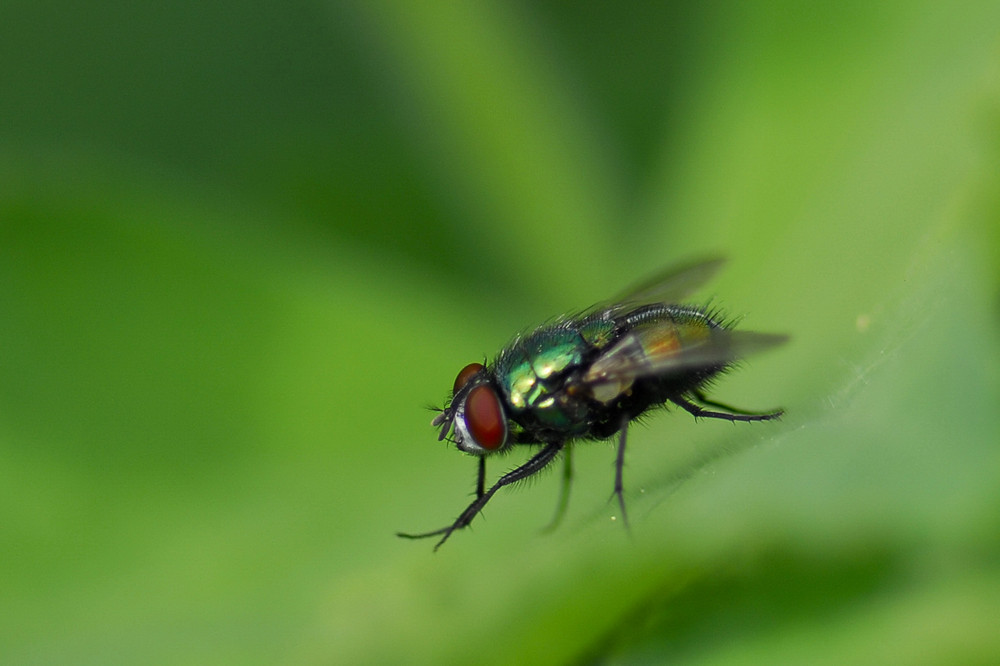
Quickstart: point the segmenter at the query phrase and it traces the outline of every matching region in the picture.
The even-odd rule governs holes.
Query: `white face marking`
[[[469,431],[464,417],[465,401],[464,396],[462,401],[455,410],[454,421],[454,441],[457,447],[464,452],[476,455],[484,455],[489,452],[477,444]]]

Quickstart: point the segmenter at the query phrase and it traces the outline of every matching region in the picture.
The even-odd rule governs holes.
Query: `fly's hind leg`
[[[695,390],[690,393],[694,399],[703,405],[726,411],[707,410],[682,396],[675,396],[668,399],[672,402],[683,408],[697,418],[713,418],[722,420],[747,422],[773,420],[781,417],[785,411],[781,409],[766,413],[755,413],[740,409],[708,399],[701,390]]]

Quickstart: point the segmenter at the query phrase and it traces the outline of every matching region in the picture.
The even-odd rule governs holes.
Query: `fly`
[[[431,423],[439,430],[439,440],[449,440],[461,450],[478,457],[477,497],[449,526],[422,533],[396,533],[401,537],[413,539],[439,537],[435,551],[457,530],[468,526],[499,489],[538,473],[564,452],[566,469],[557,519],[565,507],[570,477],[570,446],[578,440],[602,440],[618,435],[614,492],[627,526],[622,474],[628,424],[649,410],[674,404],[696,417],[748,422],[774,420],[784,413],[780,408],[763,414],[744,411],[708,399],[703,390],[741,357],[784,343],[788,336],[734,330],[717,312],[701,307],[677,304],[718,271],[724,261],[711,259],[662,272],[616,299],[573,316],[564,316],[513,339],[490,364],[471,363],[458,372],[449,401]],[[519,444],[542,447],[526,462],[500,477],[490,488],[485,488],[486,458]]]

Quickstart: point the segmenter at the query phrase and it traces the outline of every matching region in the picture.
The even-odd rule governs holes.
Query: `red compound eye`
[[[461,370],[456,378],[453,389],[453,395],[457,394],[468,383],[470,379],[482,370],[484,366],[479,363],[470,363]]]
[[[477,445],[489,451],[493,451],[499,448],[504,444],[507,434],[507,423],[501,403],[493,387],[488,384],[481,384],[470,391],[465,401],[464,418],[469,433]]]

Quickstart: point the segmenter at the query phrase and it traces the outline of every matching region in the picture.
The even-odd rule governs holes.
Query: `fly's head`
[[[451,399],[442,411],[432,422],[432,426],[440,428],[439,440],[449,439],[461,450],[474,455],[484,456],[502,449],[508,441],[509,432],[508,423],[503,401],[486,368],[481,363],[471,363],[463,368],[456,378]]]

